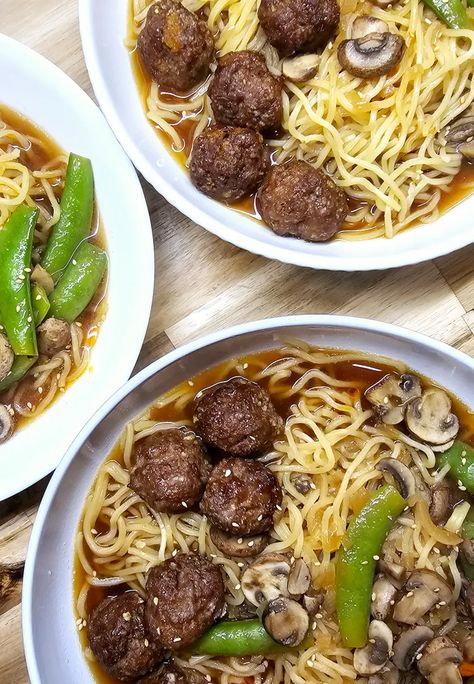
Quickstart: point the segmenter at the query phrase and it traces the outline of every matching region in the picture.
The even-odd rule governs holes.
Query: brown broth
[[[451,180],[448,192],[442,194],[439,205],[439,209],[442,214],[468,197],[474,191],[474,164],[463,161],[460,172]],[[183,118],[173,126],[184,141],[183,149],[175,150],[169,136],[158,127],[154,126],[156,132],[167,147],[169,152],[178,163],[186,170],[188,166],[187,161],[191,151],[194,132],[197,125],[196,121],[188,116]],[[147,112],[147,99],[152,81],[150,76],[143,65],[137,49],[130,52],[132,68],[138,88],[144,111]],[[252,195],[227,205],[255,220],[262,221],[256,205],[256,192]],[[377,223],[370,227],[362,220],[360,223],[345,224],[338,235],[343,238],[344,233],[352,233],[356,231],[369,231],[377,227]],[[355,212],[361,208],[362,204],[350,198],[349,205],[349,212]],[[166,102],[177,102],[183,98],[171,94],[161,95]],[[133,20],[132,14],[130,12],[130,34]],[[416,222],[406,227],[415,226]]]
[[[364,394],[365,390],[390,372],[398,373],[392,366],[380,362],[375,355],[371,361],[364,360],[358,361],[328,363],[320,367],[338,380],[350,381],[359,385],[358,393],[361,400],[365,404]],[[226,363],[208,369],[177,387],[187,391],[191,388],[196,393],[221,381],[238,375],[235,370],[223,371],[230,364]],[[236,364],[249,364],[244,373],[248,379],[254,379],[257,372],[275,362],[286,358],[285,351],[277,349],[236,358]],[[158,421],[175,421],[192,420],[192,403],[177,410],[173,403],[161,407],[158,398],[150,413],[152,419]],[[459,438],[474,446],[474,413],[455,397],[451,395],[454,410],[459,419],[461,427]],[[99,587],[93,587],[89,590],[86,604],[88,613],[105,598],[123,592],[123,585],[114,589]],[[86,578],[85,573],[76,553],[74,563],[73,586],[74,606]],[[88,663],[97,684],[119,684],[119,681],[104,672],[98,663]],[[282,417],[287,417],[295,398],[281,400],[275,393],[270,392],[274,404]],[[105,460],[114,460],[123,464],[122,453],[117,443]],[[79,633],[80,641],[83,648],[88,647],[86,630],[82,629]],[[341,350],[324,349],[325,354],[340,355]],[[433,381],[422,378],[424,386],[433,386]],[[268,381],[259,381],[261,386],[270,391]],[[85,547],[86,555],[90,563],[94,567],[91,555]],[[310,370],[311,364],[301,363],[305,370]],[[287,382],[294,382],[299,375],[295,374]],[[96,529],[100,532],[100,523],[96,522]],[[100,566],[95,568],[100,577]]]
[[[32,171],[39,170],[50,161],[57,157],[65,154],[64,150],[44,131],[36,124],[19,113],[0,103],[0,119],[10,128],[26,136],[32,141],[30,147],[26,152],[21,149],[20,161]],[[107,280],[107,275],[100,286],[93,299],[77,320],[81,326],[84,333],[83,346],[92,348],[95,344],[100,326],[105,317],[107,308],[106,302]],[[105,234],[97,207],[95,204],[90,235],[88,240],[105,250],[107,249]],[[42,398],[32,386],[32,376],[28,376],[16,386],[25,388],[23,405],[29,401],[34,407]],[[36,418],[33,410],[31,416],[23,416],[19,413],[15,413],[15,432]],[[0,402],[8,403],[10,389],[0,395]],[[60,396],[62,392],[58,392],[52,403]],[[66,382],[66,389],[72,382]]]

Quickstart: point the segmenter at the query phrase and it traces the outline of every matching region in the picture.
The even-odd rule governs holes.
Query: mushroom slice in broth
[[[406,413],[406,424],[412,434],[416,437],[429,444],[440,445],[445,444],[456,437],[459,430],[459,421],[455,414],[451,413],[451,401],[446,392],[438,388],[433,387],[424,391],[421,397],[416,398],[409,403]]]
[[[288,580],[290,572],[290,564],[288,558],[281,554],[265,554],[259,558],[246,569],[243,574],[241,580],[241,588],[247,600],[254,605],[258,606],[263,603],[276,599],[282,596],[288,596]]]
[[[417,397],[421,396],[422,392],[421,382],[416,376],[405,374],[398,376],[394,374],[388,374],[379,381],[367,389],[365,393],[365,397],[375,408],[377,416],[385,423],[389,425],[394,425],[402,422],[404,418],[408,402]]]
[[[341,43],[338,49],[338,58],[342,67],[352,75],[361,78],[374,78],[388,73],[400,63],[405,50],[405,42],[401,36],[388,32],[382,33],[371,33],[360,38],[346,40]]]
[[[369,624],[368,635],[368,644],[363,648],[356,649],[354,653],[354,668],[359,674],[366,675],[371,675],[379,672],[388,660],[392,651],[393,641],[393,635],[387,624],[379,620],[374,620]]]
[[[262,621],[265,629],[276,642],[285,646],[294,647],[298,645],[304,640],[309,628],[309,615],[299,603],[291,599],[282,596],[274,599],[268,603],[262,615]]]

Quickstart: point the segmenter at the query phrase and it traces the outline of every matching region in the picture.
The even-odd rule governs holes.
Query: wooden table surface
[[[474,356],[474,246],[434,261],[397,270],[369,273],[317,272],[275,262],[247,253],[221,241],[180,214],[144,182],[143,186],[151,213],[154,237],[157,286],[147,337],[137,365],[137,370],[173,348],[202,334],[228,325],[270,316],[301,313],[334,313],[376,318],[428,334]],[[21,626],[21,580],[27,546],[37,507],[47,484],[46,480],[0,504],[0,684],[23,684],[28,682],[22,647]],[[82,56],[75,0],[1,0],[2,31],[36,50],[54,62],[92,96],[92,90]]]

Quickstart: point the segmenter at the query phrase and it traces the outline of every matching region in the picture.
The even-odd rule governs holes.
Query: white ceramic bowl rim
[[[124,46],[127,21],[126,12],[127,0],[79,0],[79,18],[84,55],[96,96],[105,115],[127,154],[146,179],[172,204],[191,219],[211,232],[241,248],[272,259],[303,266],[321,269],[355,271],[384,269],[422,262],[446,254],[470,244],[473,239],[470,224],[469,206],[473,206],[473,201],[465,201],[452,208],[435,222],[414,227],[402,232],[390,240],[383,238],[360,241],[338,240],[325,243],[310,243],[292,238],[275,236],[272,231],[239,213],[202,195],[190,183],[188,175],[172,157],[146,118],[133,76],[130,60]]]
[[[26,561],[23,586],[22,607],[23,635],[26,659],[30,678],[33,684],[41,684],[41,673],[39,672],[33,632],[33,587],[35,572],[35,564],[43,531],[52,502],[61,484],[64,475],[81,447],[93,431],[118,404],[144,382],[165,368],[196,351],[201,350],[219,341],[232,340],[248,333],[272,331],[278,334],[279,329],[298,326],[317,328],[324,336],[324,330],[337,329],[348,335],[352,333],[369,334],[374,333],[394,341],[399,340],[403,343],[422,350],[427,348],[439,357],[451,364],[453,369],[469,367],[474,373],[474,360],[463,353],[427,336],[396,326],[367,319],[342,316],[318,315],[300,315],[260,320],[232,327],[203,337],[171,352],[154,362],[131,379],[108,400],[83,429],[71,445],[54,474],[44,496],[38,511],[31,537]],[[352,345],[348,343],[345,348],[350,349]],[[62,600],[67,600],[63,595]]]
[[[84,91],[56,66],[36,52],[0,33],[0,61],[4,69],[0,101],[33,121],[68,152],[73,151],[92,158],[97,201],[104,228],[109,263],[105,318],[92,351],[88,369],[43,413],[0,446],[0,500],[5,499],[44,477],[55,468],[72,440],[97,408],[128,379],[136,362],[147,328],[153,295],[154,273],[154,249],[149,213],[137,175],[100,111]]]

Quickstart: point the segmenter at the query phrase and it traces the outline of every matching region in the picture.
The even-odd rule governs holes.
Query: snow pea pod
[[[376,491],[357,515],[351,521],[337,556],[336,567],[336,606],[341,636],[345,646],[351,648],[364,647],[367,640],[372,590],[376,563],[387,535],[396,519],[406,506],[406,502],[394,487],[387,485]]]
[[[107,256],[105,252],[96,246],[86,241],[78,248],[50,297],[50,316],[65,320],[71,323],[76,320],[90,302],[101,282],[107,267]]]
[[[43,287],[36,284],[31,287],[32,306],[35,325],[38,326],[43,322],[49,310],[50,306],[49,300]]]
[[[94,188],[92,166],[89,159],[70,153],[64,188],[60,204],[61,211],[59,220],[52,229],[45,249],[41,259],[41,266],[57,281],[81,242],[89,236],[92,222],[94,198]]]
[[[4,379],[0,383],[0,394],[8,390],[13,385],[21,380],[35,363],[38,357],[17,356],[10,371]]]
[[[462,29],[468,27],[468,19],[465,7],[461,0],[424,0],[425,4],[449,27],[453,29]]]
[[[27,269],[30,269],[34,232],[39,211],[22,205],[16,208],[0,233],[0,317],[15,355],[20,356],[37,356],[37,343],[31,299],[30,280]]]
[[[191,647],[192,654],[198,654],[215,656],[238,657],[257,655],[263,655],[291,650],[275,642],[266,631],[259,619],[248,619],[237,621],[225,621],[215,624]]]
[[[467,444],[457,439],[450,448],[438,457],[437,462],[439,468],[449,463],[450,467],[448,475],[467,489],[470,493],[474,494],[474,449]]]

